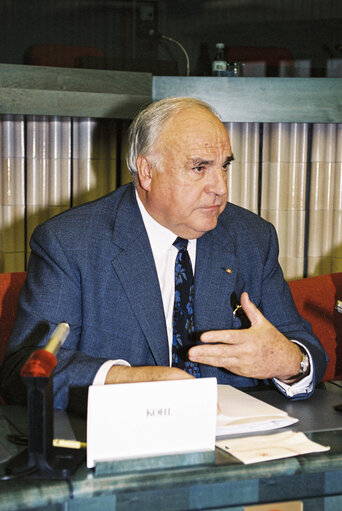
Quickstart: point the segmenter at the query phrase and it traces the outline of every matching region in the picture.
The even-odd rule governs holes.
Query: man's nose
[[[221,168],[216,168],[218,169],[213,169],[212,175],[211,175],[207,184],[207,192],[210,193],[214,193],[217,195],[224,195],[227,191],[227,173]]]

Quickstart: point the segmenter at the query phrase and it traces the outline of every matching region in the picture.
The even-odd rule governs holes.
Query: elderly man
[[[227,170],[233,157],[229,138],[225,128],[208,104],[189,98],[169,98],[153,104],[139,114],[131,126],[128,163],[134,181],[96,201],[65,212],[38,227],[31,238],[31,254],[26,282],[20,297],[18,314],[1,376],[2,394],[8,402],[22,402],[25,394],[18,372],[31,351],[46,343],[49,333],[61,321],[67,321],[72,329],[58,356],[58,364],[54,374],[55,407],[81,409],[80,392],[92,384],[146,381],[215,376],[219,382],[241,387],[255,386],[262,382],[273,384],[291,398],[308,397],[323,375],[326,365],[326,354],[306,322],[298,315],[278,262],[278,245],[274,228],[267,222],[250,212],[227,202]],[[178,282],[189,285],[181,289]]]

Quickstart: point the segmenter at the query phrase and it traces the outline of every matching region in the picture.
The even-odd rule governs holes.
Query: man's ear
[[[149,191],[152,178],[152,166],[148,159],[144,156],[140,154],[137,158],[136,164],[138,173],[138,177],[140,185],[145,191]]]

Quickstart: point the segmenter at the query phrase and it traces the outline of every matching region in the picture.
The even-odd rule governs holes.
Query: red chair
[[[50,66],[71,68],[76,67],[80,67],[79,63],[82,58],[95,57],[104,57],[104,52],[100,49],[95,47],[66,45],[44,44],[40,44],[38,45],[34,45],[26,49],[23,61],[25,64],[43,66]]]
[[[269,65],[273,66],[277,66],[283,60],[289,61],[293,61],[293,56],[291,52],[285,48],[273,47],[262,47],[240,46],[232,46],[227,49],[226,56],[228,61],[239,61],[246,62],[265,61]]]
[[[342,313],[339,313],[335,308],[337,300],[342,300],[342,272],[305,278],[289,282],[290,289],[298,310],[301,315],[311,323],[315,335],[319,338],[329,357],[329,362],[323,380],[342,380]]]
[[[329,357],[329,363],[323,381],[342,379],[342,314],[335,310],[336,300],[342,300],[342,272],[300,279],[289,282],[292,295],[300,314],[311,323],[314,333],[321,341]],[[10,335],[13,328],[17,310],[18,297],[26,276],[26,272],[0,273],[0,366],[2,362]]]
[[[26,272],[14,272],[10,273],[0,273],[0,366],[3,360],[11,332],[13,328],[16,316],[18,299],[22,286],[26,277]],[[0,395],[0,405],[5,403]]]
[[[2,363],[10,335],[14,325],[15,317],[16,319],[18,297],[25,279],[26,277],[26,272],[14,272],[12,273],[4,273],[0,274],[0,365]]]
[[[264,63],[266,70],[266,76],[279,76],[279,68],[281,64],[286,62],[287,66],[293,66],[293,56],[291,52],[285,48],[271,47],[234,46],[232,46],[227,49],[226,56],[228,62],[258,63]]]

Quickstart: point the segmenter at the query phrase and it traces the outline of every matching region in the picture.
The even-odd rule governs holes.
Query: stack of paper
[[[291,457],[309,453],[329,451],[330,447],[321,445],[311,441],[302,432],[284,431],[284,432],[259,436],[254,436],[242,438],[235,438],[217,441],[216,446],[232,455],[241,461],[246,464],[261,462],[278,459]]]
[[[256,398],[249,395],[242,391],[227,385],[218,385],[218,404],[220,409],[220,413],[217,417],[216,437],[271,430],[291,425],[299,421],[298,419],[291,417],[285,412]]]

